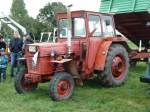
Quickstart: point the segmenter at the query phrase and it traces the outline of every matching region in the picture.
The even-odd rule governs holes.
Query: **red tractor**
[[[109,14],[104,14],[96,12],[86,11],[75,11],[68,13],[61,13],[57,14],[58,30],[57,34],[56,43],[38,43],[30,44],[25,46],[25,53],[24,58],[21,58],[20,61],[24,67],[16,77],[15,84],[15,88],[18,93],[27,93],[36,90],[38,83],[42,83],[50,81],[49,90],[49,96],[54,100],[62,100],[70,98],[74,90],[75,82],[81,85],[83,80],[88,79],[92,77],[97,77],[102,84],[108,86],[119,86],[124,82],[127,77],[129,67],[129,63],[128,48],[125,38],[119,35],[116,35],[114,22],[113,15]]]

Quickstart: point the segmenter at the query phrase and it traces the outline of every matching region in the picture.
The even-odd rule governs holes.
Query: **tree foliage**
[[[26,9],[25,8],[25,4],[23,0],[13,0],[13,2],[11,8],[11,16],[15,19],[19,21],[24,18],[25,18],[29,17]]]
[[[66,6],[64,5],[60,2],[51,2],[53,3],[48,3],[48,4],[43,7],[45,8],[40,9],[40,13],[38,14],[37,19],[43,23],[47,24],[47,30],[52,31],[53,28],[56,27],[57,24],[56,21],[55,17],[56,13],[62,12],[66,12],[67,10]]]
[[[11,18],[12,18],[16,21],[23,26],[25,26],[23,25],[27,22],[23,20],[27,20],[28,22],[27,18],[29,18],[28,13],[27,15],[27,10],[25,9],[25,5],[23,0],[13,0],[11,8],[10,12],[11,10],[11,16],[10,14]],[[3,28],[2,26],[1,32],[4,36],[9,35],[10,35],[14,32],[8,28],[6,24],[2,24]]]
[[[33,19],[33,18],[29,16],[27,10],[25,9],[25,5],[23,0],[13,0],[12,6],[11,9],[11,14],[10,16],[16,21],[24,27],[26,28],[27,32],[31,33],[29,32],[33,33],[33,34],[36,38],[36,39],[40,38],[40,30],[41,32],[43,27],[44,29],[44,25],[37,20],[38,19]]]
[[[12,18],[21,25],[26,28],[27,32],[32,32],[36,39],[39,39],[40,37],[40,33],[43,32],[53,31],[53,28],[57,26],[56,25],[55,14],[59,12],[62,12],[66,11],[66,7],[60,2],[57,2],[49,3],[46,5],[41,9],[40,8],[40,13],[38,14],[37,19],[35,19],[29,16],[27,10],[26,11],[24,0],[13,0],[13,1],[10,12],[11,12],[10,17]],[[11,30],[5,25],[4,24],[1,32],[2,33],[5,35],[9,35],[12,34],[12,30]]]
[[[31,25],[34,20],[32,19],[34,18],[29,17],[29,16],[26,9],[25,8],[25,4],[23,0],[13,0],[13,2],[11,8],[11,15],[10,16],[16,21],[27,29],[27,31],[30,31]]]

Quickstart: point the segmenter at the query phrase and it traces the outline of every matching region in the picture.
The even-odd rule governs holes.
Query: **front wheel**
[[[20,94],[22,93],[26,93],[35,91],[37,87],[37,83],[30,83],[25,81],[25,77],[24,77],[27,72],[27,70],[21,70],[16,76],[15,83],[15,87],[16,91]]]
[[[75,86],[74,82],[73,77],[69,74],[65,72],[58,72],[60,73],[55,73],[50,82],[50,88],[49,86],[50,91],[49,89],[50,93],[49,94],[52,99],[56,101],[64,100],[68,99],[72,96],[74,89],[74,84]]]
[[[115,45],[111,45],[109,49],[105,65],[104,71],[100,74],[99,73],[99,78],[102,84],[108,86],[117,86],[121,85],[124,82],[127,77],[128,72],[129,68],[129,61],[128,54],[126,50],[123,46],[118,44],[113,44]]]

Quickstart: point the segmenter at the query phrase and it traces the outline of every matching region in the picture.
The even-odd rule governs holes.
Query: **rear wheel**
[[[128,54],[126,50],[123,46],[118,44],[115,44],[109,47],[111,48],[109,49],[107,57],[105,66],[104,71],[100,74],[99,75],[99,79],[100,79],[102,84],[108,86],[118,86],[122,84],[125,80],[127,77],[127,75],[129,67],[129,61]]]
[[[73,93],[74,89],[74,82],[73,77],[69,74],[65,72],[58,72],[60,73],[55,73],[55,74],[52,78],[50,82],[50,88],[49,86],[50,90],[50,97],[54,100],[58,101],[61,100],[65,100],[71,97]]]
[[[22,93],[26,93],[35,91],[37,87],[37,83],[30,83],[25,81],[25,77],[24,77],[27,72],[27,70],[21,70],[16,76],[15,83],[15,87],[16,91],[20,94]]]

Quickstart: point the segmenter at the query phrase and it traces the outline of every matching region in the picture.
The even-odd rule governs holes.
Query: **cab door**
[[[93,70],[94,68],[95,60],[97,52],[99,49],[100,44],[102,41],[102,28],[100,15],[90,14],[88,14],[88,34],[87,49],[85,64],[86,62],[86,68],[85,70],[86,74],[90,74]]]
[[[86,31],[85,18],[83,17],[75,17],[77,18],[73,18],[72,23],[73,23],[72,26],[73,31],[72,32],[73,37],[72,40],[72,44],[75,44],[73,45],[72,45],[72,49],[75,51],[79,51],[75,53],[80,55],[81,53],[81,43],[84,42],[85,42],[86,38]]]

